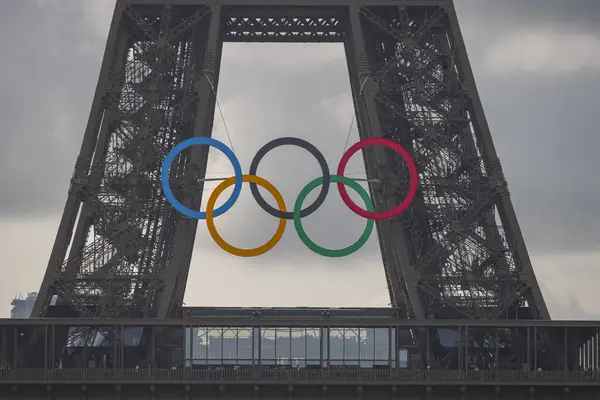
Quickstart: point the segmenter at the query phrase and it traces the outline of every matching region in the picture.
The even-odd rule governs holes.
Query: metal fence
[[[175,381],[203,383],[230,382],[280,381],[290,383],[364,382],[398,384],[446,383],[457,382],[501,383],[564,384],[568,385],[579,384],[600,386],[600,373],[596,371],[463,371],[449,370],[437,371],[431,370],[427,371],[409,370],[404,371],[386,370],[357,371],[353,370],[318,370],[314,371],[298,370],[263,370],[259,369],[239,370],[145,369],[122,370],[78,369],[5,369],[0,371],[0,382],[85,382],[136,381],[140,382],[167,381],[171,383]]]

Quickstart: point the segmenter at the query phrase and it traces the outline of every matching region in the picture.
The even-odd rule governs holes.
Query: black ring
[[[303,148],[312,154],[317,160],[323,172],[323,183],[321,187],[321,191],[316,199],[312,204],[301,211],[300,214],[302,218],[312,214],[323,204],[328,193],[331,180],[328,165],[322,153],[312,144],[302,139],[291,137],[286,137],[273,140],[262,147],[256,154],[250,165],[249,175],[256,175],[259,162],[269,151],[277,147],[287,145],[294,145]],[[293,212],[283,212],[269,205],[262,197],[255,183],[250,183],[250,187],[252,194],[260,207],[271,215],[277,218],[281,218],[289,220],[293,220]]]

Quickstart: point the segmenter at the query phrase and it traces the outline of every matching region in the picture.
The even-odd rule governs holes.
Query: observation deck
[[[402,392],[407,399],[427,398],[427,394],[456,393],[478,399],[490,398],[591,399],[600,395],[599,346],[600,321],[488,321],[438,320],[416,321],[400,319],[398,310],[388,308],[356,309],[314,308],[184,308],[181,318],[154,320],[124,319],[2,319],[0,323],[0,398],[44,398],[49,389],[53,393],[76,392],[90,400],[95,395],[113,398],[116,392],[127,393],[127,398],[195,398],[193,393],[213,393],[216,399],[220,393],[252,394],[255,398],[276,399],[285,394],[308,398],[325,394],[331,399],[356,397],[390,399]],[[539,338],[541,334],[552,335],[564,343],[564,357],[560,360],[549,360]],[[46,344],[32,352],[31,342]],[[416,354],[426,354],[423,360]]]

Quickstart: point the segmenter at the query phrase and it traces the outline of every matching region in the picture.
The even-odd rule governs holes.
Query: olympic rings
[[[186,140],[180,143],[170,151],[165,160],[162,169],[161,183],[166,198],[177,211],[191,218],[200,219],[206,219],[206,213],[189,209],[176,199],[169,185],[169,168],[177,155],[187,148],[193,145],[207,145],[215,147],[226,155],[229,159],[233,166],[235,175],[235,184],[234,189],[229,199],[220,207],[213,212],[214,217],[220,216],[230,209],[236,202],[241,192],[242,184],[242,171],[241,166],[237,158],[231,149],[230,149],[223,143],[214,139],[206,137],[194,137]]]
[[[337,169],[337,175],[330,175],[328,166],[322,154],[311,144],[299,138],[288,137],[276,139],[268,143],[259,150],[252,161],[249,174],[244,176],[239,162],[234,153],[223,143],[214,139],[202,137],[188,139],[175,146],[167,156],[163,165],[161,181],[166,198],[177,211],[191,218],[206,219],[208,229],[211,236],[222,249],[234,255],[242,257],[254,257],[265,253],[273,248],[282,238],[288,220],[293,219],[296,230],[302,242],[315,253],[328,257],[342,257],[353,253],[364,245],[372,233],[374,222],[391,218],[406,210],[412,202],[416,194],[418,186],[418,174],[416,166],[409,153],[397,143],[383,138],[373,138],[361,140],[349,148],[342,157]],[[195,211],[186,207],[176,199],[169,185],[169,169],[176,156],[186,148],[198,144],[203,144],[215,147],[226,155],[232,163],[235,176],[226,179],[215,188],[208,201],[206,212]],[[343,175],[349,159],[357,152],[371,145],[382,145],[397,152],[406,163],[409,171],[410,181],[408,193],[402,202],[392,210],[375,213],[373,204],[367,191],[355,181]],[[323,176],[312,181],[302,189],[296,201],[292,212],[288,212],[283,198],[279,191],[268,181],[255,175],[260,161],[268,151],[283,145],[295,145],[305,149],[315,156],[321,167]],[[242,249],[232,246],[223,240],[215,229],[214,218],[223,214],[232,207],[240,195],[243,181],[249,183],[253,196],[263,209],[280,220],[274,236],[265,244],[255,249]],[[302,226],[301,219],[313,213],[324,201],[328,193],[330,182],[337,183],[338,190],[343,201],[353,212],[368,220],[365,230],[359,239],[353,244],[343,249],[331,250],[317,245],[308,237]],[[219,195],[226,189],[234,184],[234,189],[229,199],[218,209],[213,209]],[[263,199],[258,190],[257,185],[261,186],[268,190],[277,202],[278,209],[272,207]],[[303,202],[309,193],[321,184],[321,191],[314,203],[302,210]],[[359,193],[365,204],[366,210],[361,208],[352,201],[348,195],[346,185]]]
[[[238,176],[227,179],[217,186],[213,191],[207,203],[206,210],[206,221],[208,230],[211,236],[220,247],[231,254],[242,257],[254,257],[265,253],[273,248],[281,239],[285,231],[287,220],[281,217],[275,234],[266,244],[254,249],[242,249],[234,247],[223,240],[216,230],[213,218],[213,208],[219,195],[227,188],[235,183]],[[280,209],[284,212],[286,211],[286,206],[283,198],[279,191],[269,182],[261,177],[250,175],[242,175],[242,181],[257,184],[263,187],[269,191],[275,199]]]
[[[302,189],[296,201],[294,208],[294,222],[296,230],[302,242],[315,253],[328,257],[343,257],[352,254],[361,248],[368,240],[372,232],[374,225],[374,220],[368,218],[365,230],[359,239],[353,244],[345,248],[337,250],[330,250],[317,245],[309,238],[304,229],[301,222],[301,211],[302,204],[307,195],[315,188],[323,183],[325,177],[319,177],[311,182]],[[369,211],[373,211],[373,205],[368,193],[362,186],[352,179],[341,176],[333,175],[329,177],[332,182],[337,182],[350,187],[360,194]]]
[[[412,202],[416,194],[418,185],[418,175],[415,163],[407,151],[397,143],[387,139],[381,138],[371,138],[360,141],[349,148],[340,161],[337,171],[337,175],[342,176],[344,175],[345,168],[350,158],[358,151],[366,147],[374,145],[382,145],[396,151],[404,160],[408,166],[410,177],[410,184],[408,192],[405,198],[398,206],[391,210],[383,212],[366,211],[357,206],[350,198],[343,183],[337,183],[338,190],[345,204],[354,212],[360,216],[368,219],[379,220],[383,220],[391,218],[406,210]]]
[[[300,217],[305,217],[315,212],[323,203],[328,194],[330,182],[329,173],[329,168],[324,156],[315,146],[304,140],[298,138],[288,137],[284,137],[273,140],[262,147],[256,154],[251,163],[249,171],[249,175],[256,175],[258,165],[262,158],[271,150],[277,147],[288,145],[294,145],[303,148],[313,155],[317,160],[322,170],[323,176],[323,183],[321,191],[314,203],[300,212]],[[250,188],[253,196],[261,208],[276,218],[284,218],[288,220],[294,219],[294,214],[291,212],[282,212],[273,208],[263,199],[255,183],[250,183]]]

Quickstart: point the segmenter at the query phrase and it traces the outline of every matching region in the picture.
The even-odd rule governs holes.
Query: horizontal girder
[[[140,372],[170,368],[188,371],[223,369],[245,371],[228,376],[234,381],[249,379],[264,371],[293,370],[293,375],[280,375],[291,380],[311,379],[311,373],[327,371],[334,375],[346,370],[367,377],[375,371],[394,373],[385,378],[402,382],[410,376],[418,380],[423,368],[420,359],[422,355],[430,373],[441,374],[449,381],[463,377],[478,369],[485,372],[473,375],[485,379],[494,379],[498,373],[508,377],[516,376],[525,369],[550,371],[552,376],[583,369],[598,377],[597,361],[599,353],[600,321],[578,322],[522,321],[419,321],[390,317],[371,318],[369,314],[348,316],[358,310],[333,310],[332,316],[308,317],[299,309],[288,309],[288,315],[256,315],[248,317],[232,316],[234,309],[221,309],[223,316],[176,319],[102,319],[98,320],[54,319],[0,320],[0,365],[12,365],[11,371],[31,371],[28,376],[33,377],[36,370],[58,370],[55,378],[64,378],[62,370],[76,370],[86,368],[114,372],[98,372],[96,376],[99,380],[115,378],[114,371],[140,368]],[[564,344],[562,363],[548,363],[548,346],[538,338],[549,331]],[[3,379],[17,379],[22,375],[0,369],[0,386]],[[202,380],[210,375],[203,372],[189,372],[189,379]],[[44,338],[32,352],[30,339],[37,334]],[[414,339],[418,334],[419,345]],[[355,379],[348,375],[347,381]]]
[[[458,319],[454,320],[410,320],[399,317],[373,318],[368,313],[362,316],[356,315],[352,317],[331,315],[326,318],[320,317],[307,318],[299,312],[296,316],[290,315],[284,317],[257,315],[243,319],[234,315],[213,316],[201,318],[179,318],[157,319],[122,318],[92,319],[66,318],[0,319],[0,326],[11,327],[24,327],[45,326],[49,327],[72,326],[92,327],[105,326],[154,326],[158,327],[167,326],[177,327],[188,326],[238,326],[301,327],[313,326],[324,327],[388,327],[393,326],[405,328],[442,328],[446,327],[477,328],[517,328],[530,329],[537,328],[541,330],[548,328],[581,329],[586,328],[600,329],[600,321],[535,320],[499,320],[491,321]]]
[[[316,15],[319,8],[326,7],[369,6],[447,6],[453,4],[452,0],[118,0],[118,5],[129,5],[150,6],[154,5],[161,6],[165,5],[176,6],[196,6],[205,5],[232,6],[253,8],[266,6],[279,8],[284,7],[309,7],[315,10]]]

